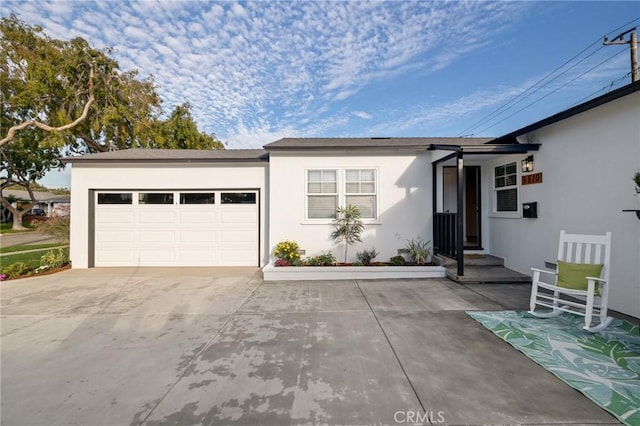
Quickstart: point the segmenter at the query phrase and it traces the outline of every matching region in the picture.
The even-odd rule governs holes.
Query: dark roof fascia
[[[510,144],[517,143],[516,139],[517,137],[563,120],[618,99],[631,94],[640,90],[640,81],[627,85],[598,97],[566,110],[546,118],[488,142],[491,144]]]
[[[347,145],[343,146],[316,146],[298,147],[276,146],[271,146],[265,145],[265,149],[269,151],[278,151],[280,152],[289,151],[293,152],[308,151],[382,151],[391,149],[401,151],[425,151],[428,149],[428,145],[424,144],[419,144],[415,145],[405,145],[401,146],[395,145],[360,146]]]
[[[470,154],[520,154],[539,150],[540,144],[493,144],[471,145],[466,146],[462,145],[452,145],[434,144],[429,147],[429,150],[437,150],[452,151],[457,153]]]
[[[172,163],[254,163],[268,163],[268,157],[265,158],[247,159],[234,159],[230,158],[220,159],[96,159],[86,159],[80,160],[73,158],[61,158],[60,161],[64,163],[97,164],[129,164]]]
[[[118,159],[93,158],[86,156],[70,157],[60,158],[59,160],[64,163],[99,164],[140,164],[144,163],[148,164],[153,163],[157,164],[172,163],[231,163],[266,163],[270,160],[268,154],[264,154],[259,157],[251,158],[171,158],[149,158],[143,159],[139,158],[125,159],[122,158]]]

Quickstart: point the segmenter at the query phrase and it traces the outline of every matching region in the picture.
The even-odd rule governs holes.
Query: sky
[[[640,24],[640,1],[478,1],[168,1],[59,1],[1,0],[0,15],[14,14],[30,25],[40,25],[51,38],[62,39],[81,37],[97,48],[109,48],[123,70],[138,69],[141,76],[153,76],[167,113],[176,105],[189,102],[199,128],[226,143],[228,149],[257,148],[284,137],[500,136],[631,82],[628,44],[603,46],[603,35],[614,36]],[[44,183],[53,187],[69,186],[69,171],[46,177]]]

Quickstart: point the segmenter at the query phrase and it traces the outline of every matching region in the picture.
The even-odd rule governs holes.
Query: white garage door
[[[97,191],[95,199],[95,266],[258,266],[259,247],[258,226],[258,191],[171,191]]]

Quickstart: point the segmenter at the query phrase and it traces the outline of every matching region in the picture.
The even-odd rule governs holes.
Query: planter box
[[[279,281],[294,280],[298,281],[309,280],[338,280],[361,279],[389,279],[412,278],[441,278],[446,277],[446,269],[441,266],[341,266],[315,267],[276,267],[271,264],[267,264],[263,269],[264,281]]]

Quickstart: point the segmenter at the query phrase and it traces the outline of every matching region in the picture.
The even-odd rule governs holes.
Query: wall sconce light
[[[534,169],[534,159],[533,154],[522,160],[522,172],[526,173],[528,172],[532,172]]]

